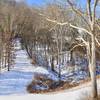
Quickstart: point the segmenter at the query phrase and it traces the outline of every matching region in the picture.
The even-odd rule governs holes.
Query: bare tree
[[[92,7],[91,2],[92,2],[91,0],[87,0],[87,11],[85,12],[88,12],[84,14],[81,10],[76,8],[73,3],[69,0],[67,0],[67,2],[70,6],[73,12],[75,12],[77,15],[78,16],[82,18],[83,18],[85,25],[86,23],[88,27],[83,27],[77,26],[73,24],[71,24],[71,23],[67,21],[68,22],[61,22],[57,20],[50,19],[50,18],[42,14],[39,15],[44,16],[45,16],[45,19],[50,22],[54,23],[58,25],[65,26],[63,25],[68,25],[73,28],[79,30],[80,30],[89,36],[90,39],[89,40],[85,40],[83,37],[79,37],[78,40],[82,41],[86,47],[87,49],[87,53],[89,62],[89,66],[91,78],[92,92],[93,99],[97,98],[97,89],[96,74],[96,59],[95,55],[96,49],[96,43],[100,44],[99,43],[97,37],[96,39],[95,27],[97,26],[96,21],[96,7],[98,3],[98,0],[94,0],[93,5]]]

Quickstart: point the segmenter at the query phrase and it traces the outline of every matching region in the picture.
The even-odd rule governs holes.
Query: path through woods
[[[0,74],[0,95],[16,94],[23,94],[27,93],[26,89],[28,84],[31,83],[33,75],[33,70],[34,68],[30,61],[30,59],[29,59],[27,54],[26,51],[21,49],[21,45],[19,41],[17,39],[16,44],[16,45],[14,49],[15,49],[15,53],[16,57],[15,61],[14,68],[10,69],[12,70],[8,72],[7,71]]]

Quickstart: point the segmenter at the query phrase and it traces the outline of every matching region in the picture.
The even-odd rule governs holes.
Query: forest
[[[63,90],[66,94],[61,97],[65,97],[66,99],[58,98],[58,100],[67,100],[68,96],[69,100],[100,100],[100,0],[84,0],[84,4],[82,0],[54,0],[51,2],[48,1],[45,5],[39,6],[33,5],[29,5],[23,0],[0,0],[0,95],[21,94],[23,93],[35,95],[36,94],[43,94],[60,92],[61,94]],[[70,98],[75,93],[80,99]],[[87,96],[84,96],[84,92],[83,94],[82,91],[88,91]],[[72,90],[73,93],[68,94],[67,91]],[[36,100],[42,100],[41,97]],[[49,100],[48,96],[45,100]],[[51,95],[51,99],[54,100],[54,99]],[[80,91],[82,96],[80,98]],[[81,89],[77,88],[81,87]]]

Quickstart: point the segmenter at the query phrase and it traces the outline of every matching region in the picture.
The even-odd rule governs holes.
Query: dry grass
[[[88,78],[85,80],[80,81],[80,83],[74,84],[76,83],[72,84],[69,82],[60,81],[59,83],[59,81],[55,81],[49,78],[45,75],[36,74],[35,77],[35,79],[31,82],[32,83],[28,85],[27,90],[29,93],[42,93],[55,92],[67,89],[70,89],[78,86],[84,84],[88,82],[91,82],[89,81],[92,79]],[[42,90],[33,89],[34,85],[35,87],[37,85],[41,85],[49,87],[48,89]],[[100,78],[100,74],[99,76],[96,77],[99,78]],[[89,96],[89,100],[92,100],[90,98]],[[81,100],[80,98],[79,100]],[[88,100],[87,98],[86,100]]]
[[[32,59],[31,63],[34,64],[36,64],[36,60],[34,59]]]
[[[54,92],[62,90],[71,88],[79,85],[77,84],[71,84],[68,82],[61,81],[59,82],[60,81],[55,81],[51,79],[50,80],[47,76],[43,75],[37,75],[35,76],[35,80],[33,80],[31,84],[27,87],[27,91],[30,93],[43,93]],[[36,89],[32,88],[37,85],[41,85],[49,87],[47,88],[49,89],[42,90],[38,90],[35,88]]]

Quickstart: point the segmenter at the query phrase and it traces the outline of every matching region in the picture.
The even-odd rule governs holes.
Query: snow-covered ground
[[[66,90],[61,92],[48,94],[29,94],[17,96],[9,96],[3,97],[5,96],[0,97],[1,100],[7,100],[5,99],[9,100],[7,99],[14,100],[81,100],[81,96],[86,96],[90,93],[90,89],[91,89],[90,83],[87,83],[82,85],[69,90]],[[100,91],[100,79],[98,82],[98,87]]]
[[[15,46],[16,53],[15,51],[16,56],[14,68],[10,69],[12,70],[8,72],[7,71],[0,73],[0,95],[4,95],[17,94],[23,94],[27,93],[26,88],[29,83],[31,83],[33,76],[33,72],[34,66],[31,64],[26,52],[24,51],[26,50],[21,50],[21,47],[19,41],[16,42],[16,48]]]
[[[51,77],[55,79],[58,77],[56,77],[51,73],[50,75],[50,71],[48,71],[40,66],[33,66],[31,63],[29,58],[28,57],[26,52],[24,51],[26,50],[22,50],[20,45],[19,41],[18,41],[15,48],[16,50],[15,54],[16,54],[15,64],[13,69],[10,70],[12,71],[6,72],[8,71],[1,73],[0,74],[0,100],[29,100],[27,99],[32,100],[81,100],[80,97],[85,94],[90,93],[91,86],[90,83],[86,83],[77,87],[76,87],[72,89],[60,91],[55,93],[54,91],[54,93],[40,94],[29,94],[26,90],[28,84],[30,84],[33,78],[33,76],[35,73],[39,73],[43,72],[43,74],[49,75]],[[100,80],[98,80],[98,89],[100,92]]]

